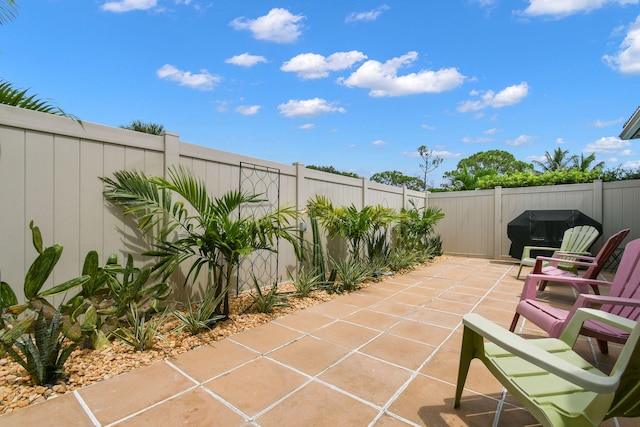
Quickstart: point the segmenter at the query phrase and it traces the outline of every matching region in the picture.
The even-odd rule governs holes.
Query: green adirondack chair
[[[588,249],[593,244],[600,234],[596,228],[592,226],[578,226],[567,229],[564,233],[560,248],[537,246],[525,246],[523,252],[517,277],[519,279],[523,267],[528,266],[533,267],[536,262],[536,257],[531,255],[531,251],[554,251],[551,257],[555,257],[560,253],[566,254],[589,255]],[[575,264],[567,264],[560,263],[558,267],[565,270],[577,273],[577,268]]]
[[[640,344],[640,327],[638,323],[622,317],[598,310],[581,308],[576,313],[565,330],[559,338],[524,339],[516,335],[475,313],[466,314],[463,319],[464,329],[461,355],[454,406],[459,407],[464,385],[472,358],[479,358],[508,391],[521,402],[543,426],[597,426],[605,419],[616,417],[640,417]],[[604,374],[572,350],[583,323],[588,320],[597,320],[631,332],[630,336],[609,375]]]

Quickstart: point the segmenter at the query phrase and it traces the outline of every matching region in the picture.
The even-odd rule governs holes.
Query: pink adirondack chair
[[[540,281],[538,290],[543,291],[546,287],[548,281],[558,281],[557,278],[572,278],[597,279],[600,273],[620,244],[629,233],[631,229],[623,229],[609,238],[595,257],[585,256],[573,254],[556,254],[554,258],[540,256],[536,258],[536,264],[531,274],[541,274],[546,277]],[[559,263],[576,265],[587,269],[583,272],[574,273],[564,268],[557,267]],[[582,284],[578,281],[571,284],[581,293],[588,293],[587,285]],[[596,284],[591,286],[595,293],[599,295],[599,290]]]
[[[578,308],[601,305],[600,309],[635,321],[640,317],[640,238],[627,244],[613,282],[575,277],[559,277],[552,279],[560,283],[573,284],[588,290],[588,286],[609,287],[609,295],[594,295],[586,293],[580,294],[570,311],[557,308],[536,300],[536,285],[539,280],[546,280],[546,275],[530,273],[526,278],[520,301],[517,306],[510,330],[514,331],[520,316],[523,316],[544,330],[552,337],[559,337]],[[595,338],[602,353],[608,354],[608,342],[625,343],[629,333],[596,321],[587,321],[583,326],[580,333]]]

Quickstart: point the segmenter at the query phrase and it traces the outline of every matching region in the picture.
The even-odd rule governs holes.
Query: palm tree
[[[13,87],[11,83],[5,81],[0,78],[0,104],[10,105],[11,106],[58,115],[70,118],[79,121],[76,117],[65,112],[61,108],[47,100],[42,100],[37,98],[37,95],[28,94],[29,89],[17,89]]]
[[[161,135],[164,131],[164,126],[160,124],[152,123],[151,122],[147,123],[140,120],[134,120],[126,125],[120,125],[121,128],[150,134],[155,135]]]
[[[591,154],[585,157],[584,154],[581,154],[580,157],[574,156],[574,168],[581,170],[579,171],[587,172],[591,170],[601,170],[604,168],[605,162],[603,161],[597,163],[592,166],[592,163],[596,161],[595,153],[591,153]]]
[[[14,19],[17,12],[17,6],[14,0],[2,0],[0,3],[0,26]]]
[[[559,147],[554,150],[553,154],[551,154],[547,151],[545,154],[545,161],[541,161],[533,160],[532,162],[537,165],[541,167],[542,171],[545,172],[559,171],[564,169],[568,169],[575,161],[576,155],[569,156],[569,150],[563,150]]]
[[[315,200],[308,201],[308,208],[314,211],[327,231],[330,238],[342,237],[346,240],[352,258],[363,259],[365,243],[371,248],[373,242],[380,238],[380,234],[385,232],[388,225],[398,218],[394,210],[380,205],[376,206],[366,206],[360,211],[353,205],[345,207],[336,207],[325,197],[317,195]]]
[[[297,213],[292,207],[283,207],[260,217],[240,217],[238,209],[243,205],[264,202],[256,195],[249,195],[236,191],[229,191],[219,198],[210,197],[203,181],[195,177],[192,172],[181,166],[169,169],[169,178],[146,176],[143,172],[119,171],[114,173],[115,179],[101,177],[105,185],[104,196],[111,203],[124,209],[125,215],[134,214],[139,230],[146,235],[154,234],[155,248],[142,254],[158,258],[153,271],[165,280],[185,261],[192,261],[185,283],[191,278],[195,282],[203,268],[207,272],[206,287],[216,287],[216,297],[223,295],[217,308],[217,314],[229,315],[228,295],[233,275],[244,257],[259,249],[275,252],[275,238],[284,238],[292,244],[299,257],[300,253],[296,226],[289,226],[289,220],[297,217]],[[174,194],[180,196],[181,200],[175,201],[171,198]],[[191,206],[195,212],[190,214],[185,204]]]

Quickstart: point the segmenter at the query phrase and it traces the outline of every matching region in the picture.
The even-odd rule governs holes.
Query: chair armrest
[[[637,323],[636,321],[597,309],[587,308],[577,308],[571,317],[566,327],[558,338],[573,347],[584,322],[588,320],[595,320],[629,332],[633,330]],[[620,298],[619,303],[624,306],[623,300],[630,300]],[[582,300],[589,300],[593,298],[585,298]],[[589,297],[594,296],[598,295],[589,295]],[[615,298],[613,297],[605,297],[608,298]],[[579,303],[576,300],[576,305]],[[586,297],[588,295],[582,294]],[[632,304],[635,305],[640,305],[640,304]]]
[[[562,258],[567,257],[574,258],[578,258],[582,260],[595,260],[595,257],[591,256],[591,252],[581,252],[578,251],[574,252],[556,252],[550,257],[555,258]]]
[[[562,262],[564,264],[570,264],[578,266],[590,267],[596,265],[595,258],[591,257],[587,257],[576,255],[567,254],[568,257],[574,258],[578,257],[582,259],[586,259],[589,261],[582,261],[569,259],[565,259],[556,257],[550,257],[540,256],[536,257],[536,264],[540,263],[541,264],[545,261],[550,263],[557,268],[558,263]]]
[[[616,378],[595,374],[579,368],[575,365],[548,352],[477,314],[471,312],[463,317],[463,324],[479,335],[517,356],[572,383],[591,391],[599,393],[609,393],[615,391],[620,381]]]
[[[589,286],[593,285],[602,286],[610,286],[613,284],[607,281],[594,279],[588,279],[576,276],[577,277],[557,276],[549,276],[539,272],[535,272],[534,268],[534,273],[530,273],[525,279],[521,300],[526,299],[536,299],[537,284],[541,281],[552,281],[556,283],[575,285],[582,285]]]

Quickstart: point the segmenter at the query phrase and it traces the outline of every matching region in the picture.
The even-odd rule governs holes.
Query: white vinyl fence
[[[526,209],[577,209],[603,223],[605,237],[626,226],[633,230],[628,240],[640,237],[640,181],[551,186],[513,189],[501,189],[447,193],[423,193],[309,169],[298,163],[286,165],[225,152],[180,141],[178,135],[172,133],[156,136],[84,122],[80,123],[66,118],[0,105],[0,201],[2,205],[0,221],[0,278],[13,286],[20,296],[24,276],[36,254],[31,242],[30,220],[41,228],[45,246],[57,243],[64,246],[63,255],[50,280],[49,286],[79,275],[85,255],[89,250],[96,250],[104,262],[110,253],[117,253],[122,261],[128,253],[139,254],[146,243],[140,239],[133,222],[105,203],[102,195],[103,185],[98,177],[111,177],[114,171],[125,169],[144,171],[147,175],[163,176],[171,165],[184,164],[202,178],[213,195],[218,196],[241,185],[241,166],[249,165],[278,174],[280,203],[303,208],[309,199],[319,195],[326,196],[336,206],[353,204],[359,209],[366,205],[381,205],[398,210],[413,201],[418,207],[438,206],[446,215],[435,229],[442,237],[444,251],[448,254],[507,259],[510,243],[506,235],[507,223]],[[286,279],[286,272],[297,267],[292,249],[281,243],[278,276]],[[259,193],[261,182],[251,182],[250,186]],[[308,230],[304,239],[311,239]]]

